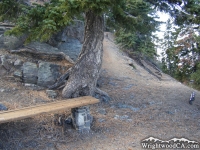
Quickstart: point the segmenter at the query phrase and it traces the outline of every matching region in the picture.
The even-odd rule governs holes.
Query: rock
[[[97,87],[102,87],[103,85],[104,83],[105,85],[105,79],[103,77],[99,77],[99,79],[97,81]]]
[[[120,120],[126,120],[130,117],[126,115],[125,115],[124,116],[120,116]]]
[[[23,75],[23,82],[26,83],[37,84],[38,72],[37,64],[29,62],[25,62],[23,65],[22,69]]]
[[[69,56],[72,60],[76,61],[81,50],[83,41],[84,39],[84,22],[80,21],[74,21],[74,23],[68,26],[58,33],[52,37],[48,44],[50,44],[58,48],[60,52],[61,51],[65,53],[65,54]]]
[[[44,90],[45,88],[37,85],[35,84],[25,83],[24,86],[27,87],[32,90]]]
[[[95,95],[93,96],[101,101],[106,102],[106,103],[110,101],[112,99],[110,97],[106,95],[102,95],[98,93],[95,92],[94,94]]]
[[[36,42],[32,42],[26,46],[36,50],[37,51],[44,53],[50,53],[48,52],[53,53],[59,52],[58,48],[52,46],[46,43]]]
[[[0,111],[4,111],[8,110],[6,106],[2,104],[0,104]]]
[[[0,31],[1,32],[0,35],[0,48],[4,48],[4,37],[2,32]]]
[[[130,105],[119,103],[117,104],[117,108],[126,108],[130,109],[135,112],[139,111],[140,109],[141,108],[134,107]]]
[[[49,98],[55,98],[59,95],[58,94],[56,91],[52,90],[46,90],[46,94],[47,94]]]
[[[67,39],[66,41],[59,44],[58,47],[59,50],[62,51],[67,55],[74,61],[76,61],[78,57],[82,47],[82,45],[79,40],[70,38],[71,39]]]
[[[32,101],[35,103],[46,103],[46,100],[40,98],[36,98]]]
[[[18,59],[16,61],[15,59],[14,66],[17,67],[21,67],[23,65],[23,61],[22,61]]]
[[[105,119],[99,118],[98,121],[100,123],[105,122]]]
[[[135,95],[134,97],[134,94],[131,94],[130,97],[130,99],[134,99]]]
[[[119,119],[119,115],[115,115],[114,119],[118,120]]]
[[[19,38],[20,37],[10,36],[4,36],[4,40],[3,44],[4,42],[4,47],[7,49],[11,50],[12,49],[16,49],[23,45],[25,37],[26,36],[22,36]]]
[[[134,85],[135,84],[129,84],[131,85],[128,85],[122,89],[127,90],[128,90],[132,88]]]
[[[0,92],[5,92],[7,90],[3,89],[0,89]]]
[[[149,105],[153,105],[157,103],[153,101],[150,102],[148,102]]]
[[[109,84],[113,86],[117,86],[117,83],[113,82],[114,81],[109,81]]]
[[[1,65],[0,66],[0,76],[3,76],[7,74],[7,70]]]
[[[22,75],[23,77],[22,72],[21,70],[16,70],[13,74],[13,76],[21,80],[22,80]]]
[[[37,85],[44,87],[47,87],[54,84],[59,76],[60,76],[59,69],[60,71],[60,66],[58,66],[58,65],[45,62],[40,62],[39,65],[38,74],[38,78]]]
[[[1,59],[1,64],[5,69],[9,71],[11,68],[12,67],[5,55],[4,55],[0,57]]]
[[[98,109],[97,112],[103,115],[106,115],[106,113],[105,109]]]
[[[176,114],[175,113],[171,111],[165,111],[165,113],[172,115]]]
[[[118,120],[131,122],[133,120],[131,119],[130,118],[128,115],[118,116],[120,115],[115,115],[114,119]]]
[[[84,22],[82,21],[74,21],[74,23],[66,27],[61,31],[54,36],[54,40],[58,42],[58,43],[61,42],[66,42],[67,40],[71,38],[76,39],[82,43],[83,43],[84,39]]]
[[[17,78],[22,78],[22,80],[25,84],[33,84],[38,86],[36,87],[40,87],[39,89],[42,87],[48,87],[54,84],[59,77],[60,77],[61,73],[60,73],[62,68],[61,67],[61,66],[47,62],[39,62],[39,64],[34,63],[30,62],[25,62],[21,68],[22,70],[22,77],[21,76],[21,72],[18,70],[14,72],[14,76]]]
[[[72,117],[70,115],[69,118],[68,116],[66,120],[65,118],[65,124],[70,125],[72,125]]]

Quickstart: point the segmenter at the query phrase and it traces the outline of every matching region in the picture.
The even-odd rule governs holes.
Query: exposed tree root
[[[66,73],[61,76],[54,85],[48,87],[48,89],[52,89],[50,90],[56,89],[60,89],[60,87],[63,87],[65,85],[66,81],[67,80],[68,80],[71,70],[71,69],[72,68],[68,69]]]
[[[93,96],[97,98],[98,99],[99,99],[104,102],[107,102],[111,100],[110,96],[105,92],[101,90],[98,88],[96,88]]]
[[[69,56],[62,52],[59,53],[66,59],[64,60],[68,60],[67,61],[73,64],[75,64],[75,63]]]

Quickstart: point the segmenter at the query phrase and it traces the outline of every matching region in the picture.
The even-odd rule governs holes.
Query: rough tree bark
[[[69,76],[68,80],[62,92],[63,97],[66,98],[71,98],[89,95],[93,96],[95,91],[99,93],[103,92],[96,88],[97,79],[99,78],[100,71],[102,63],[103,45],[104,32],[103,31],[104,26],[103,23],[104,23],[103,16],[97,15],[92,11],[91,10],[87,12],[86,12],[85,16],[86,20],[85,28],[84,41],[82,48],[82,50],[76,63],[68,72]]]

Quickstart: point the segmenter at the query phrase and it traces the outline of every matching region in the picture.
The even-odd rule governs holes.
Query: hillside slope
[[[118,47],[115,45],[113,35],[109,33],[104,40],[104,49],[102,71],[98,82],[101,89],[107,92],[110,96],[111,100],[106,102],[102,102],[96,105],[91,106],[91,112],[94,117],[94,121],[91,132],[86,134],[80,134],[68,127],[64,134],[61,127],[53,125],[53,114],[37,116],[31,119],[10,123],[0,125],[0,149],[30,149],[63,150],[112,150],[116,149],[125,150],[137,150],[141,149],[141,140],[151,136],[166,140],[176,137],[180,138],[183,137],[200,142],[200,92],[185,86],[163,73],[164,80],[160,80],[149,73],[135,62],[120,51]],[[4,103],[10,109],[18,108],[42,103],[46,103],[54,100],[47,98],[44,91],[33,91],[14,82],[6,81],[0,78],[0,102]],[[196,99],[192,105],[189,105],[188,101],[192,91],[196,92]],[[135,69],[129,65],[131,62],[135,67]],[[69,115],[69,110],[64,113]]]

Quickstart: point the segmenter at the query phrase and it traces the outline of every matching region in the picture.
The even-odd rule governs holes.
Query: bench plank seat
[[[93,97],[89,96],[85,96],[83,97],[82,97],[70,99],[54,102],[49,103],[35,106],[29,107],[27,107],[20,109],[13,110],[0,112],[0,123],[3,123],[18,120],[28,118],[37,115],[45,114],[46,113],[50,113],[58,111],[60,111],[68,109],[75,108],[83,106],[88,106],[86,105],[94,104],[99,102],[99,100]]]

